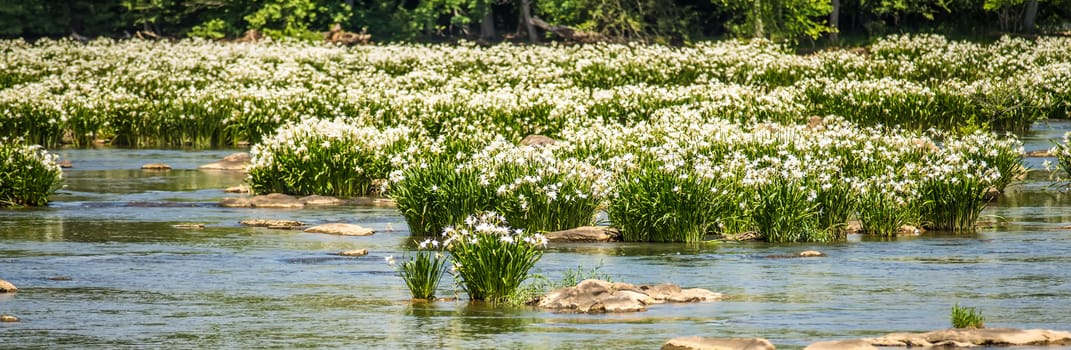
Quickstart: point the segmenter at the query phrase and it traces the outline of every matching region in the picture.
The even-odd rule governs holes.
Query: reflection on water
[[[950,305],[957,303],[981,308],[991,326],[1069,329],[1071,309],[1071,230],[1061,228],[1071,224],[1071,195],[1038,176],[1011,189],[983,213],[993,224],[972,235],[931,232],[921,236],[886,239],[854,235],[846,243],[777,245],[761,243],[644,244],[553,244],[535,269],[554,281],[570,269],[603,266],[599,272],[632,283],[674,283],[726,293],[726,301],[716,303],[652,306],[647,312],[615,315],[589,315],[547,312],[526,307],[507,308],[464,302],[411,303],[403,282],[383,258],[404,256],[415,248],[402,219],[392,208],[335,207],[294,210],[227,209],[214,205],[225,196],[221,189],[241,183],[243,174],[196,171],[196,165],[216,160],[229,151],[75,150],[62,152],[76,164],[66,172],[67,186],[48,208],[0,210],[0,277],[21,287],[17,295],[0,295],[0,313],[18,315],[24,322],[0,325],[0,342],[20,348],[159,347],[235,348],[511,348],[525,349],[656,348],[667,339],[678,336],[767,337],[784,349],[799,347],[818,340],[874,336],[893,331],[921,331],[948,327]],[[253,218],[291,219],[309,223],[350,222],[378,230],[371,237],[343,237],[239,226],[238,221]],[[1061,131],[1043,129],[1023,138],[1035,149]],[[163,161],[177,168],[169,172],[142,172],[140,164]],[[822,258],[780,258],[804,250],[820,250],[829,256]],[[371,254],[360,257],[340,257],[335,252],[366,247]],[[449,279],[440,284],[439,296],[460,294]],[[206,223],[205,229],[178,229],[172,225],[187,222]]]

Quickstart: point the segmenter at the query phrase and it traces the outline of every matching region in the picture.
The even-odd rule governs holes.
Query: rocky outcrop
[[[240,221],[239,224],[246,226],[260,227],[264,227],[278,229],[291,229],[301,227],[306,224],[300,221],[288,220],[260,219],[249,219]]]
[[[17,291],[18,289],[16,286],[9,282],[5,280],[0,279],[0,293],[12,293]]]
[[[141,169],[146,170],[170,170],[173,168],[169,165],[164,163],[151,163],[141,166]]]
[[[965,329],[950,329],[921,333],[892,333],[882,337],[863,340],[876,347],[923,347],[946,346],[964,347],[977,346],[1014,346],[1029,345],[1033,346],[1048,345],[1071,345],[1071,332],[1038,329],[1024,330],[1005,328],[986,328],[976,329],[969,328]]]
[[[238,153],[234,153],[223,158],[222,160],[199,166],[198,169],[207,170],[236,171],[245,171],[250,163],[251,158],[249,154],[244,152],[240,152]]]
[[[340,205],[345,203],[344,201],[335,197],[314,195],[303,197],[297,200],[299,201],[307,206],[319,206]]]
[[[353,224],[339,223],[330,223],[311,227],[304,230],[304,232],[313,233],[319,233],[339,235],[350,236],[366,236],[374,234],[374,230]]]
[[[872,345],[867,341],[859,339],[855,339],[851,340],[824,341],[811,344],[804,348],[804,350],[878,350],[878,348]]]
[[[645,311],[649,305],[666,302],[696,302],[721,300],[721,294],[702,289],[682,289],[678,286],[670,284],[636,286],[632,284],[589,279],[581,282],[576,286],[557,289],[539,298],[536,304],[542,308],[566,312],[592,313],[627,312]]]
[[[249,199],[249,201],[252,207],[261,208],[281,208],[285,209],[294,208],[303,208],[305,204],[293,196],[277,193],[273,193],[271,194],[255,196]]]
[[[551,232],[545,234],[546,238],[551,242],[608,242],[617,241],[620,236],[617,230],[606,226],[584,226],[567,230]]]
[[[520,145],[525,146],[531,146],[536,147],[548,145],[553,145],[558,142],[554,139],[543,135],[534,134],[527,136],[521,140]]]
[[[707,338],[695,336],[691,337],[683,337],[671,339],[662,345],[661,350],[774,350],[775,346],[767,340],[762,338]]]
[[[361,248],[363,249],[358,249],[339,252],[338,255],[342,256],[355,257],[364,256],[368,254],[368,250]]]

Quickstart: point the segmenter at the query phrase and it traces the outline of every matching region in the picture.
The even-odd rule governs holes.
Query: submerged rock
[[[170,170],[173,168],[169,165],[164,163],[151,163],[141,166],[141,169],[146,170]]]
[[[225,156],[222,160],[215,162],[199,166],[198,169],[207,170],[240,171],[245,171],[250,163],[251,158],[249,154],[244,152],[240,152]]]
[[[9,282],[5,280],[0,279],[0,293],[12,293],[17,291],[18,289],[16,286]]]
[[[71,168],[73,167],[73,163],[72,161],[68,159],[69,160],[62,160],[56,164],[62,168]]]
[[[546,238],[551,242],[610,242],[618,240],[620,236],[617,230],[606,226],[584,226],[566,230],[545,233]]]
[[[239,224],[247,226],[259,227],[278,228],[293,228],[300,227],[305,225],[305,223],[299,221],[289,220],[261,219],[249,219],[240,221]]]
[[[807,250],[809,251],[804,251],[797,254],[800,257],[821,257],[825,256],[825,254],[821,252],[812,250]]]
[[[224,207],[233,208],[249,208],[253,206],[252,202],[250,198],[242,197],[229,197],[222,200],[221,199],[220,206]]]
[[[878,348],[872,345],[867,341],[859,339],[855,339],[851,340],[824,341],[811,344],[804,348],[804,350],[877,350]]]
[[[1053,156],[1050,151],[1051,150],[1046,149],[1042,149],[1040,150],[1036,150],[1024,152],[1023,156],[1026,157],[1051,157]]]
[[[537,305],[542,308],[568,312],[593,313],[645,311],[649,305],[667,302],[695,302],[720,300],[722,295],[708,290],[695,288],[691,289],[682,289],[678,286],[671,284],[649,285],[636,286],[632,284],[589,279],[581,282],[576,286],[557,289],[539,298]]]
[[[363,248],[361,249],[349,250],[347,251],[339,252],[338,255],[343,256],[356,257],[360,256],[364,256],[368,254],[368,250]]]
[[[335,197],[327,196],[313,195],[303,197],[297,200],[308,206],[318,206],[339,205],[344,204],[344,201]]]
[[[12,323],[13,322],[19,322],[19,318],[16,317],[11,315],[0,315],[0,322]]]
[[[1037,329],[1025,330],[1006,328],[988,328],[976,329],[968,328],[966,329],[950,329],[921,333],[892,333],[882,337],[863,340],[874,346],[883,347],[918,347],[951,346],[961,347],[974,346],[1012,346],[1029,345],[1033,346],[1048,345],[1071,345],[1071,332]]]
[[[206,225],[202,223],[180,223],[182,224],[178,224],[172,225],[172,227],[182,229],[201,229],[205,228]]]
[[[534,134],[527,136],[520,141],[520,145],[525,146],[531,146],[535,147],[547,145],[552,145],[558,142],[554,139],[543,135]]]
[[[292,208],[303,208],[305,204],[293,196],[277,193],[270,194],[255,196],[250,199],[252,206],[258,208],[281,208],[285,209]]]
[[[695,336],[691,337],[683,337],[670,339],[660,348],[663,350],[774,350],[775,346],[767,340],[762,338],[707,338]]]
[[[353,224],[339,223],[330,223],[311,227],[304,230],[304,232],[313,233],[319,233],[339,235],[350,236],[366,236],[374,234],[374,230]]]

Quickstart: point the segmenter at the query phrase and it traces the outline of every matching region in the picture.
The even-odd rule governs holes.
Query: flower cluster
[[[56,161],[58,157],[48,152],[38,145],[25,145],[21,139],[13,139],[3,136],[0,140],[0,206],[39,206],[47,204],[49,195],[59,188],[62,180],[62,171]]]

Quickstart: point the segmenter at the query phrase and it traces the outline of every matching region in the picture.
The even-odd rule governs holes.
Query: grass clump
[[[967,328],[984,328],[984,323],[985,319],[980,312],[974,307],[962,307],[956,304],[952,307],[951,314],[951,319],[953,327],[958,329]]]
[[[419,249],[415,255],[407,260],[402,262],[399,268],[399,272],[414,299],[421,299],[430,300],[434,299],[436,291],[443,275],[446,270],[446,264],[448,260],[440,251],[435,251],[425,250],[429,247],[436,248],[440,248],[440,242],[429,238],[419,244]]]
[[[6,137],[0,139],[0,207],[9,206],[42,206],[47,204],[49,196],[59,188],[62,180],[62,171],[56,162],[56,157],[37,145],[28,146],[21,143],[21,139],[11,140]]]

